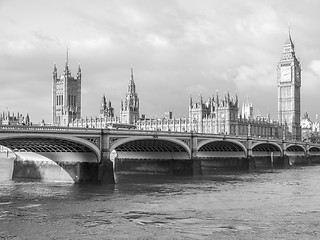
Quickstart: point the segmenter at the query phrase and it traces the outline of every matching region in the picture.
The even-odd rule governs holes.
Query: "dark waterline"
[[[315,166],[261,173],[217,173],[213,175],[199,176],[153,176],[125,175],[117,176],[117,184],[108,186],[84,185],[65,183],[50,183],[4,180],[4,165],[10,169],[9,164],[2,164],[0,169],[0,237],[4,239],[156,239],[319,239],[320,213],[320,166]]]

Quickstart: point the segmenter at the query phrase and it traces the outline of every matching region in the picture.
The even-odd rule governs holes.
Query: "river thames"
[[[158,176],[124,175],[116,176],[117,184],[108,186],[96,185],[83,185],[67,183],[50,183],[26,181],[14,181],[10,180],[12,165],[11,161],[1,159],[0,167],[0,239],[320,239],[320,166],[311,166],[263,172],[251,172],[218,173],[202,176]]]

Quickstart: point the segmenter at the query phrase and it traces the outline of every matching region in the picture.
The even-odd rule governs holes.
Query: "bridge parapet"
[[[101,133],[101,129],[77,128],[64,127],[48,126],[34,126],[14,125],[0,125],[0,131],[3,132],[51,132],[57,132],[62,133],[60,132],[69,133],[77,133],[75,132],[84,133],[92,133],[96,134]]]

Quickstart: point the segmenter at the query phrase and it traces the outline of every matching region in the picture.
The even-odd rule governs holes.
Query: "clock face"
[[[289,66],[285,67],[283,67],[281,68],[281,72],[280,81],[282,82],[286,82],[291,81],[291,67]]]

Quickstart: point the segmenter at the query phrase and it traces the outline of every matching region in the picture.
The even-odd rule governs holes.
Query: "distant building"
[[[70,127],[93,128],[103,128],[101,129],[113,127],[115,124],[119,124],[121,122],[120,121],[119,117],[115,117],[114,113],[114,109],[110,100],[107,101],[105,95],[103,95],[101,102],[100,109],[100,113],[98,117],[90,117],[78,118],[69,124]]]
[[[251,120],[253,120],[253,104],[249,102],[249,97],[245,103],[244,101],[241,109],[240,115],[242,119]]]
[[[24,116],[18,112],[16,115],[14,113],[10,113],[8,110],[7,112],[3,112],[0,116],[0,125],[30,125],[32,124],[30,120],[29,114],[26,114],[26,116]]]
[[[110,99],[107,101],[105,95],[103,95],[100,108],[100,113],[99,117],[107,117],[114,118],[114,108],[112,106]]]
[[[67,58],[65,63],[64,74],[58,77],[56,65],[54,63],[53,76],[53,82],[52,86],[53,90],[52,103],[53,106],[52,111],[52,121],[53,125],[60,126],[67,126],[76,119],[80,119],[81,115],[81,69],[79,64],[78,71],[76,77],[72,77],[68,64],[68,51],[67,53]]]
[[[135,124],[139,118],[139,100],[138,95],[136,92],[132,67],[131,70],[131,78],[130,78],[126,95],[125,100],[121,102],[120,117],[115,116],[111,101],[109,100],[103,95],[99,111],[99,117],[89,117],[77,118],[70,122],[69,121],[69,126],[72,127],[98,128],[117,128],[134,129],[136,128]]]
[[[302,140],[305,141],[309,139],[310,139],[311,136],[313,132],[313,124],[309,117],[307,112],[306,112],[301,120],[301,128],[302,136]]]
[[[313,126],[312,131],[315,132],[320,132],[320,123],[318,121],[318,116],[316,113],[316,119],[314,123],[313,122]]]
[[[320,132],[318,119],[318,115],[316,115],[316,119],[315,122],[312,122],[307,112],[306,112],[301,120],[301,124],[302,140],[306,142],[319,143],[320,143]]]

